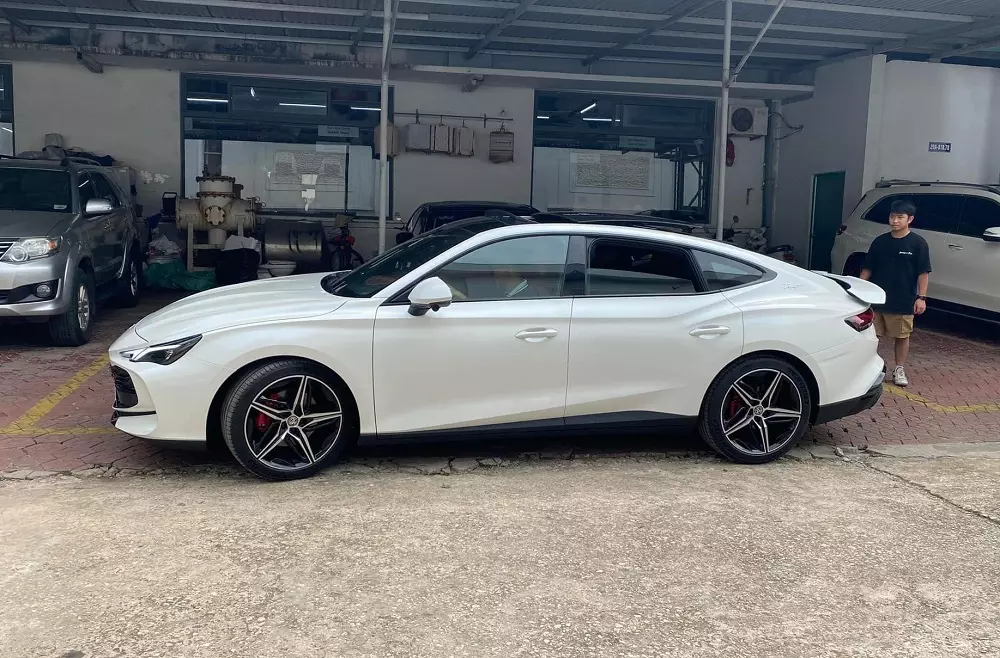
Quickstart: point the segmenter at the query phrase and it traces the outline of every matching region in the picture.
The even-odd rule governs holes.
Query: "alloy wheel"
[[[79,329],[85,332],[89,326],[91,313],[88,287],[84,284],[78,285],[77,302],[77,317]]]
[[[751,455],[768,455],[779,451],[792,439],[803,420],[803,402],[801,392],[789,376],[777,370],[769,369],[759,369],[744,374],[731,386],[724,399],[721,415],[723,433],[727,441],[738,451]]]
[[[130,293],[134,298],[138,294],[139,284],[139,277],[138,268],[134,261],[130,265],[129,279]]]
[[[244,423],[245,439],[252,455],[259,463],[274,469],[289,472],[305,469],[325,458],[336,444],[343,426],[343,408],[337,395],[331,387],[319,379],[306,375],[295,375],[280,379],[264,387],[251,402]]]

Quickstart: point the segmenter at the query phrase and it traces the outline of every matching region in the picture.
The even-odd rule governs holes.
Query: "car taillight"
[[[857,331],[861,332],[872,326],[875,318],[875,312],[870,308],[862,312],[846,319],[845,322]]]

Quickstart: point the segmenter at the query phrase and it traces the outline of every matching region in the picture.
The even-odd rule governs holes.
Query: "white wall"
[[[793,245],[802,262],[809,257],[812,184],[815,173],[846,171],[844,213],[848,215],[867,188],[865,165],[869,142],[877,139],[874,131],[870,137],[868,114],[871,103],[873,72],[876,79],[881,80],[880,68],[885,67],[885,56],[855,59],[821,68],[816,73],[814,96],[810,100],[783,106],[782,114],[790,125],[803,127],[802,131],[780,141],[779,166],[776,194],[776,214],[770,240],[774,244],[788,243]],[[789,133],[788,127],[783,127],[784,135]]]
[[[904,61],[887,62],[882,103],[878,117],[881,124],[881,134],[875,158],[876,178],[985,183],[1000,183],[1000,124],[996,119],[1000,110],[1000,71],[991,68]],[[952,143],[951,153],[930,152],[928,146],[931,141]]]
[[[173,71],[105,67],[103,74],[95,74],[76,64],[66,64],[16,61],[12,63],[14,91],[15,139],[17,151],[41,150],[46,133],[62,133],[67,147],[75,146],[101,154],[109,154],[137,170],[165,177],[163,182],[138,183],[139,198],[147,215],[159,211],[162,192],[179,191],[181,187],[179,74]]]
[[[734,165],[726,169],[726,189],[724,210],[725,226],[730,226],[734,215],[739,216],[738,230],[759,227],[762,220],[762,202],[764,167],[763,165],[765,138],[751,139],[744,137],[731,136],[735,146],[736,158]]]
[[[533,89],[508,87],[490,87],[488,82],[472,93],[462,92],[458,85],[418,82],[399,82],[394,84],[394,108],[396,112],[421,112],[421,122],[438,120],[434,112],[458,115],[488,115],[495,118],[503,110],[515,120],[506,126],[515,136],[515,154],[513,163],[495,164],[488,162],[488,133],[499,128],[493,121],[484,130],[482,121],[466,123],[477,131],[476,154],[473,158],[402,152],[395,158],[393,171],[394,209],[406,219],[421,203],[445,200],[484,200],[529,203],[531,194],[531,171],[534,94]],[[402,132],[414,118],[397,116],[395,122]],[[461,125],[461,121],[446,120],[446,124]]]

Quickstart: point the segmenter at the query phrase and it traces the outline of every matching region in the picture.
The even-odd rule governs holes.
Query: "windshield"
[[[484,231],[511,225],[517,222],[504,218],[477,218],[453,223],[423,234],[384,253],[342,277],[332,275],[323,280],[323,287],[327,292],[344,297],[370,298],[398,279],[473,236]]]
[[[69,173],[65,171],[27,168],[6,168],[0,168],[0,210],[36,211],[43,212],[72,212],[72,199]]]

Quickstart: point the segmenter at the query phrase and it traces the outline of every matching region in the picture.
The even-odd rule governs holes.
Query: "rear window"
[[[744,263],[716,254],[699,251],[694,251],[693,253],[710,291],[718,291],[752,283],[760,279],[763,275],[762,271]]]
[[[911,201],[916,205],[917,209],[912,226],[913,229],[940,232],[951,232],[957,224],[962,205],[963,197],[959,195],[949,194],[898,194],[887,196],[880,200],[864,214],[863,219],[888,226],[888,219],[892,203],[897,200],[906,199]]]
[[[51,212],[72,212],[72,200],[70,175],[65,171],[27,168],[0,168],[0,210]]]

